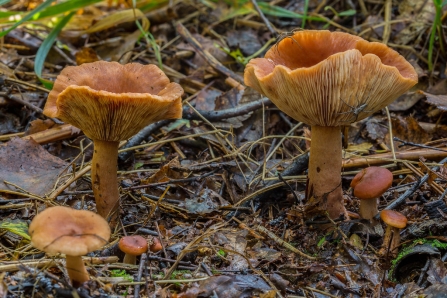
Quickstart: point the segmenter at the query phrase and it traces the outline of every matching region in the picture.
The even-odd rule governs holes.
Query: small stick
[[[140,282],[142,277],[144,267],[147,267],[145,266],[147,258],[147,254],[145,253],[143,253],[140,258],[139,270],[138,271],[137,278],[137,282]],[[134,298],[139,298],[140,286],[140,285],[141,284],[137,283],[134,288]],[[145,279],[146,281],[146,278]]]
[[[403,204],[405,200],[409,197],[420,187],[426,182],[427,182],[429,178],[429,174],[425,174],[422,178],[409,189],[404,192],[404,193],[385,208],[383,209],[386,210],[390,210],[394,209]],[[445,158],[439,162],[441,163],[439,164],[443,164],[447,162],[447,158]],[[432,169],[433,171],[437,171],[439,168],[439,166],[437,166]],[[374,218],[378,220],[380,216],[380,213],[375,216],[376,217]]]
[[[259,232],[264,233],[270,238],[276,242],[280,245],[301,256],[310,260],[315,260],[318,258],[312,257],[302,252],[290,244],[276,236],[276,235],[259,224],[256,228]]]
[[[205,111],[199,110],[193,111],[195,110],[185,107],[183,109],[183,119],[194,120],[202,120],[202,117],[207,119],[209,121],[217,121],[238,116],[244,115],[256,110],[264,106],[272,105],[272,103],[266,96],[258,100],[238,106],[234,108],[227,109],[215,111]],[[197,111],[201,116],[197,115]]]
[[[259,16],[265,24],[270,32],[272,33],[270,34],[276,35],[277,33],[275,29],[274,29],[269,21],[265,16],[261,10],[256,0],[251,0],[252,3]]]

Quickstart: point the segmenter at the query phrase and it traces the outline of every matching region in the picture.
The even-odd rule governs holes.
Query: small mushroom
[[[29,227],[29,233],[31,237],[31,244],[36,248],[50,254],[66,254],[66,267],[68,275],[74,286],[76,286],[90,279],[81,256],[98,249],[104,246],[109,240],[111,231],[109,225],[105,219],[93,212],[84,210],[77,210],[61,206],[47,208],[43,211],[34,217]]]
[[[360,199],[360,208],[359,212],[361,217],[368,220],[372,220],[375,215],[378,214],[377,203],[377,199],[392,185],[393,177],[392,173],[387,169],[379,167],[369,167],[362,170],[355,176],[350,185],[354,190],[354,195]]]
[[[163,249],[162,243],[158,237],[152,237],[150,240],[150,244],[149,248],[151,252],[155,253]]]
[[[382,247],[379,252],[380,255],[386,255],[389,250],[391,256],[397,256],[398,248],[400,244],[400,230],[406,227],[407,223],[407,219],[402,213],[392,210],[382,210],[380,216],[383,222],[387,225],[385,233]]]
[[[309,179],[306,194],[309,199],[306,210],[307,216],[321,215],[328,211],[330,218],[337,218],[345,212],[341,183],[342,151],[341,127],[365,118],[386,106],[417,83],[418,76],[411,64],[395,51],[383,44],[375,42],[369,42],[359,37],[345,33],[322,30],[304,30],[295,32],[268,50],[264,58],[257,58],[250,60],[245,69],[244,80],[246,84],[268,97],[281,110],[296,120],[310,125],[312,134],[308,175]]]
[[[134,63],[123,65],[116,62],[97,61],[92,63],[86,63],[79,66],[69,66],[64,68],[56,80],[53,88],[48,97],[44,110],[44,114],[50,117],[56,117],[80,129],[90,138],[94,141],[91,176],[97,211],[103,217],[112,219],[111,226],[114,226],[119,204],[119,196],[117,176],[117,162],[119,141],[128,139],[144,127],[152,123],[165,119],[174,119],[181,118],[182,112],[182,106],[181,97],[183,90],[179,84],[170,82],[167,76],[156,65],[145,65]]]
[[[139,256],[144,253],[148,251],[148,243],[146,239],[141,236],[137,235],[127,236],[121,238],[119,242],[119,246],[120,250],[124,252],[125,256],[123,262],[123,263],[135,265],[136,263],[136,256]]]

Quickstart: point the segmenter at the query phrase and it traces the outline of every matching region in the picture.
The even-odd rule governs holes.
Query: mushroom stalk
[[[361,200],[360,204],[359,211],[361,218],[369,220],[373,220],[374,216],[378,214],[377,203],[377,198],[373,199],[367,199]]]
[[[91,175],[93,192],[95,197],[97,213],[106,219],[110,219],[112,223],[117,216],[117,212],[119,205],[119,195],[117,173],[117,168],[118,150],[119,142],[109,141],[94,140],[94,151],[92,161],[92,166]]]
[[[318,210],[327,210],[330,218],[335,219],[345,212],[343,201],[343,197],[341,181],[342,153],[342,139],[340,127],[311,126],[311,143],[308,176],[309,178],[307,192],[307,197],[313,200],[313,205],[317,205]]]
[[[123,263],[128,264],[130,264],[135,265],[136,263],[136,255],[132,255],[128,253],[126,253],[124,259],[123,258]]]
[[[393,257],[397,255],[399,244],[400,246],[400,229],[389,225],[387,225],[381,250],[379,252],[380,255],[385,256],[389,250],[389,255]]]
[[[89,275],[86,269],[83,261],[81,256],[72,256],[66,255],[66,267],[68,275],[74,286],[78,283],[79,284],[81,284],[89,280]]]

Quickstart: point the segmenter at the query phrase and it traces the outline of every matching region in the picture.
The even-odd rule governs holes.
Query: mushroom
[[[136,263],[136,257],[146,252],[148,248],[148,243],[144,237],[137,235],[132,236],[126,236],[121,238],[119,242],[119,246],[120,250],[124,252],[125,256],[123,262],[123,263],[135,265]]]
[[[160,239],[156,237],[152,237],[150,240],[150,244],[149,249],[151,252],[155,253],[163,249],[162,243],[161,243]]]
[[[69,66],[63,69],[61,73],[57,78],[47,100],[44,110],[44,114],[50,117],[57,117],[81,130],[94,141],[91,176],[97,211],[104,218],[112,217],[112,223],[115,218],[119,205],[119,194],[117,176],[117,159],[119,142],[128,139],[144,127],[160,120],[181,118],[182,112],[182,106],[181,97],[183,90],[179,84],[170,82],[164,73],[155,65],[143,65],[136,63],[122,65],[116,62],[97,61],[92,63],[86,63],[79,66]]]
[[[360,208],[359,212],[361,217],[368,220],[372,220],[375,215],[378,214],[377,203],[377,199],[392,185],[393,177],[392,173],[387,169],[379,167],[369,167],[364,169],[358,173],[351,182],[350,186],[354,189],[354,195],[360,199]]]
[[[245,83],[271,99],[278,108],[296,120],[310,125],[312,138],[308,174],[309,179],[306,194],[309,199],[307,215],[317,215],[328,211],[330,218],[337,218],[345,212],[341,184],[342,144],[340,127],[360,120],[383,108],[417,83],[417,74],[411,64],[395,51],[380,43],[367,41],[359,37],[345,33],[322,30],[305,30],[295,32],[277,43],[277,45],[268,50],[264,58],[253,58],[245,68],[244,79]]]
[[[110,228],[106,220],[97,214],[93,212],[85,210],[77,210],[61,206],[49,207],[34,217],[29,227],[29,231],[32,246],[47,253],[54,254],[62,253],[66,255],[66,267],[68,275],[74,286],[89,280],[89,275],[86,270],[84,263],[81,256],[98,249],[104,246],[108,242],[111,233]]]
[[[382,210],[380,216],[382,220],[387,226],[385,232],[383,243],[382,247],[379,252],[380,255],[385,255],[389,251],[392,256],[397,256],[398,248],[400,244],[400,230],[406,227],[407,223],[407,219],[402,213],[392,210]],[[389,249],[387,248],[389,244]]]

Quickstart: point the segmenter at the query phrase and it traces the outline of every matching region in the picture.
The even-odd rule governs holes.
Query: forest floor
[[[446,58],[446,3],[438,0],[275,1],[147,1],[48,1],[2,0],[0,4],[0,167],[0,297],[403,297],[447,297],[447,207],[445,203],[447,190],[447,121],[443,114],[447,107]],[[310,199],[305,195],[311,132],[309,126],[290,117],[257,91],[245,85],[243,77],[245,65],[253,58],[262,56],[279,42],[290,41],[298,29],[341,31],[372,41],[384,43],[399,53],[415,68],[419,82],[387,107],[359,120],[366,107],[350,106],[357,121],[343,127],[343,152],[342,185],[346,214],[342,218],[312,217],[306,211]],[[75,127],[44,115],[43,110],[53,83],[63,68],[99,60],[158,65],[169,78],[183,87],[183,118],[152,123],[120,146],[118,164],[120,202],[118,222],[107,245],[87,255],[85,260],[91,280],[74,288],[67,275],[63,256],[46,254],[31,245],[28,227],[35,215],[51,206],[62,205],[77,209],[96,210],[90,174],[93,142]],[[358,200],[349,186],[354,176],[370,166],[380,166],[393,172],[393,184],[379,199],[378,210],[393,209],[407,216],[407,226],[400,231],[399,252],[392,252],[384,241],[385,224],[381,221],[360,219]],[[117,243],[123,235],[141,235],[150,243],[161,241],[162,250],[148,252],[137,258],[136,266],[125,264]]]

